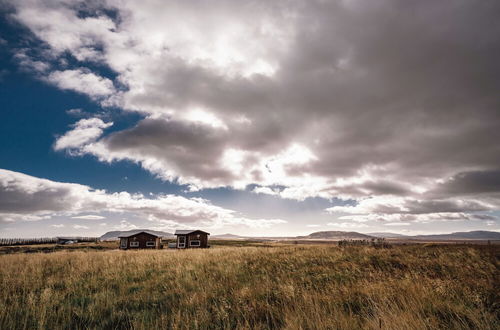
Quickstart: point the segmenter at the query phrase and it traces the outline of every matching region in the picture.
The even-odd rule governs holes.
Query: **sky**
[[[500,4],[495,0],[470,1],[334,0],[241,1],[123,0],[0,0],[0,237],[51,237],[59,235],[98,236],[108,231],[145,228],[172,232],[176,229],[199,228],[214,234],[232,233],[249,236],[291,236],[326,230],[417,234],[480,230],[500,231]]]

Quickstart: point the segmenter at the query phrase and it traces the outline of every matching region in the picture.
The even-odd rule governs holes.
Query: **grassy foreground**
[[[376,249],[368,247],[290,246],[269,247],[222,247],[205,250],[177,251],[168,250],[128,251],[87,251],[0,255],[0,329],[18,329],[137,328],[180,328],[185,329],[232,328],[345,329],[496,329],[500,327],[499,317],[498,246],[402,246],[389,249]]]

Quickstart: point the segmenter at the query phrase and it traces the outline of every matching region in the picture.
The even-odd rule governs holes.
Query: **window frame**
[[[156,246],[156,242],[154,241],[147,241],[146,244],[147,247],[154,247]]]
[[[178,240],[177,244],[178,243],[177,247],[180,248],[185,248],[186,246],[186,236],[182,235],[180,235],[179,237],[178,235]]]
[[[199,247],[201,246],[201,240],[190,240],[189,244],[190,246]],[[193,244],[193,242],[197,242],[199,244]]]
[[[139,242],[137,241],[131,241],[130,243],[130,247],[139,247]]]

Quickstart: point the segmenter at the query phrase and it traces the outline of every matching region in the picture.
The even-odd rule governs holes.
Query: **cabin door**
[[[127,238],[121,238],[121,248],[127,248]]]
[[[179,236],[178,247],[179,248],[185,248],[185,247],[186,241],[185,243],[186,237],[184,236]]]

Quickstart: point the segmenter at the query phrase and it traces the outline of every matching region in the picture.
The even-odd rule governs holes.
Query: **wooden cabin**
[[[148,231],[142,231],[138,232],[125,234],[118,236],[120,240],[120,249],[161,249],[161,240],[162,236],[160,236]]]
[[[209,233],[199,230],[175,230],[175,234],[177,237],[176,248],[180,249],[189,248],[209,248],[208,241],[208,237]]]

